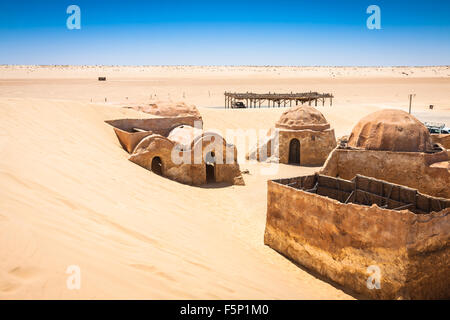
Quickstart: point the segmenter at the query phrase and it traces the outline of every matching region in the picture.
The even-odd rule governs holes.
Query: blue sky
[[[450,0],[407,1],[385,0],[339,0],[295,1],[279,0],[239,1],[199,0],[183,1],[167,0],[129,1],[61,0],[50,1],[40,0],[0,0],[0,64],[171,65],[338,65],[450,65]],[[372,4],[378,5],[381,10],[381,30],[369,30],[366,26],[367,15],[366,8]],[[68,30],[66,26],[67,15],[66,10],[73,3],[81,8],[81,30]]]

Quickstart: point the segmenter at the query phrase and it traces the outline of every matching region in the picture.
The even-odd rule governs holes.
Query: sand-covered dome
[[[128,107],[135,110],[159,116],[174,117],[193,116],[197,117],[201,119],[200,113],[195,105],[189,105],[184,102],[163,102],[157,101],[159,102],[155,102],[145,105],[139,105]]]
[[[180,125],[172,130],[169,134],[168,139],[174,142],[179,145],[181,145],[188,148],[197,137],[201,137],[203,134],[203,130],[199,128],[195,128],[191,126],[185,125]]]
[[[282,114],[278,122],[275,124],[276,128],[280,128],[294,130],[301,130],[305,129],[318,130],[323,130],[331,128],[323,115],[316,108],[309,106],[295,106],[297,107],[292,107],[287,111]]]
[[[375,150],[413,152],[424,152],[431,151],[433,146],[430,134],[425,126],[413,116],[404,111],[398,110],[385,109],[370,114],[360,120],[354,128],[348,140],[348,146],[355,148],[361,148],[369,150]]]

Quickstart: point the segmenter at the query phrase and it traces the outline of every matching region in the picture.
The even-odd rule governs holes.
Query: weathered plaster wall
[[[286,165],[289,161],[289,151],[290,141],[295,138],[299,140],[300,144],[300,165],[316,165],[318,166],[323,165],[329,154],[336,146],[336,141],[334,131],[333,129],[328,129],[323,131],[305,130],[279,130],[279,145],[280,163],[285,163]]]
[[[351,179],[358,174],[371,177],[403,185],[417,189],[423,193],[439,197],[450,198],[450,172],[446,167],[431,166],[431,164],[443,161],[448,161],[448,154],[444,151],[430,154],[415,152],[400,152],[346,149],[336,148],[330,155],[320,173],[325,175],[347,179]]]
[[[132,153],[137,144],[145,137],[155,133],[166,137],[172,129],[180,125],[185,125],[194,126],[194,122],[199,120],[195,117],[190,116],[188,117],[164,118],[136,119],[123,119],[104,121],[114,127],[114,130],[122,146],[128,153]],[[138,128],[143,130],[147,130],[147,132],[135,132],[132,128]]]
[[[241,175],[239,164],[237,162],[237,153],[234,146],[227,145],[224,140],[206,141],[201,138],[193,148],[188,150],[178,151],[179,161],[173,161],[172,152],[177,152],[174,142],[160,135],[153,135],[145,138],[137,145],[129,160],[151,171],[151,164],[154,157],[160,157],[162,162],[162,170],[163,176],[182,183],[193,185],[201,185],[206,184],[206,165],[204,160],[207,152],[214,151],[217,157],[223,157],[221,163],[215,163],[215,178],[216,182],[227,182],[231,184],[243,185],[244,181]],[[226,163],[227,149],[229,154],[233,155],[233,163]],[[197,154],[202,158],[195,160],[195,152],[196,148],[200,148]],[[222,153],[219,152],[219,147],[224,148]]]
[[[449,149],[450,149],[450,134],[431,134],[431,136],[433,143],[437,143],[441,144],[444,148]]]
[[[450,239],[450,208],[429,214],[418,215],[406,210],[398,211],[382,209],[375,205],[370,207],[351,203],[345,204],[336,200],[310,193],[271,181],[268,181],[267,217],[264,242],[277,251],[306,267],[352,290],[372,298],[390,299],[401,298],[424,299],[450,297],[450,252],[448,244]],[[368,289],[366,284],[369,274],[366,268],[372,265],[378,266],[381,271],[381,289]]]
[[[262,142],[261,146],[254,147],[246,156],[247,159],[256,159],[260,161],[266,161],[267,158],[270,158],[270,162],[277,162],[287,164],[289,163],[289,153],[290,141],[295,138],[299,140],[300,144],[300,164],[304,165],[319,166],[323,165],[329,154],[336,146],[336,141],[333,128],[322,131],[308,130],[310,129],[300,130],[290,130],[273,128],[268,131],[266,140]],[[260,151],[265,149],[268,157],[264,157],[264,151]],[[278,139],[278,146],[277,143],[277,137]]]

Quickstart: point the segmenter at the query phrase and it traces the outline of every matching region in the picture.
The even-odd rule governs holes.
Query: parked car
[[[246,108],[245,104],[243,102],[239,101],[236,102],[235,101],[232,105],[232,108]]]
[[[424,123],[428,130],[431,134],[450,134],[450,129],[449,127],[445,127],[445,124],[441,123],[428,123],[426,122]]]

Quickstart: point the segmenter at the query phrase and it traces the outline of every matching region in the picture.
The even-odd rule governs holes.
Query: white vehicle
[[[445,124],[443,123],[425,122],[425,126],[426,126],[430,133],[435,134],[450,134],[450,128],[445,126]]]

